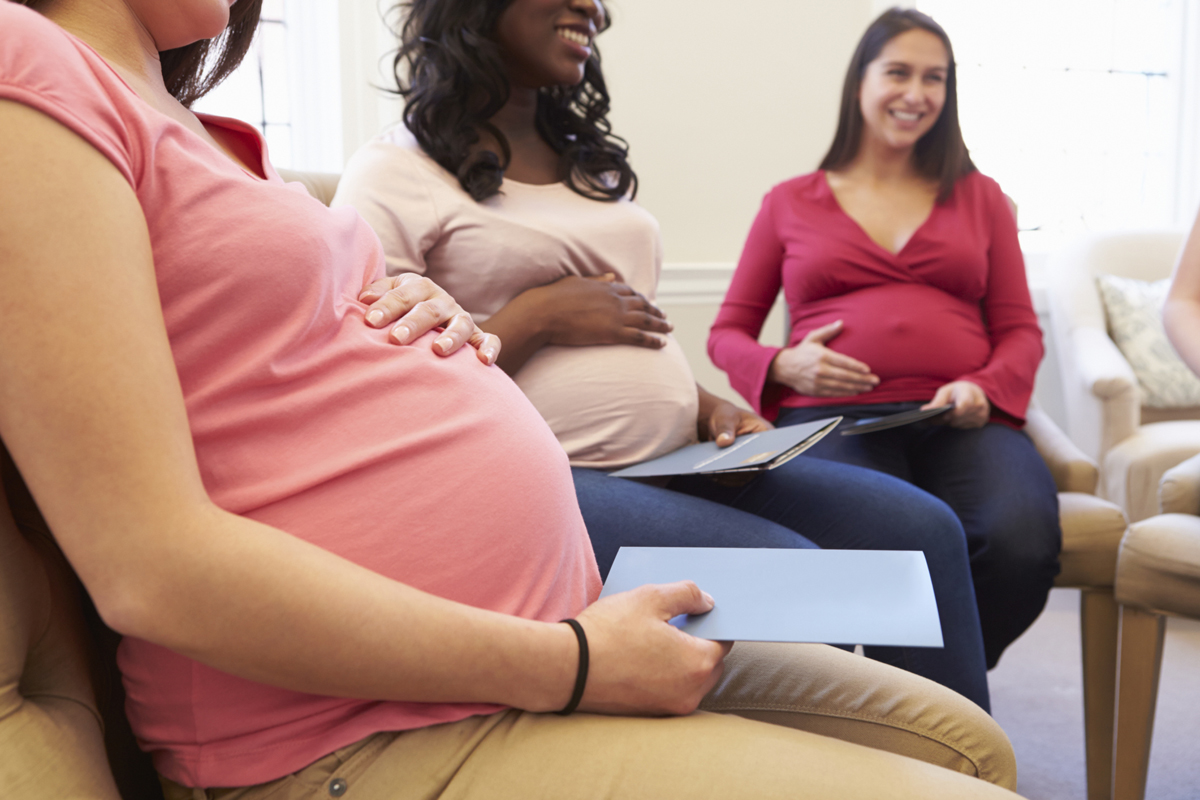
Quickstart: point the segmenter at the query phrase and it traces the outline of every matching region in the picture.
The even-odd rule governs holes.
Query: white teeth
[[[569,41],[582,46],[588,46],[589,42],[589,37],[584,34],[568,28],[559,28],[557,31],[558,35]]]
[[[918,113],[893,110],[891,113],[899,120],[912,122],[918,120],[920,115]]]

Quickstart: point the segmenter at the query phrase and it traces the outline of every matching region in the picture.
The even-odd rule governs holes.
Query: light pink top
[[[446,289],[481,323],[522,292],[569,275],[595,276],[609,272],[653,300],[661,267],[661,240],[656,220],[633,201],[602,202],[581,197],[564,184],[534,185],[505,180],[500,194],[478,203],[462,189],[456,178],[424,153],[403,124],[368,143],[349,160],[332,205],[353,204],[382,239],[390,274],[413,272],[426,275]],[[556,434],[574,466],[616,468],[661,455],[694,441],[698,401],[694,379],[678,342],[668,336],[668,346],[659,351],[624,345],[542,347],[514,378]]]
[[[25,104],[63,123],[107,157],[135,190],[148,223],[164,314],[205,487],[219,506],[279,528],[395,580],[474,606],[551,622],[575,615],[599,594],[598,574],[561,447],[515,385],[498,369],[483,366],[467,349],[446,359],[433,355],[430,335],[408,348],[389,345],[385,333],[365,326],[357,293],[384,271],[379,241],[351,208],[329,211],[296,184],[285,185],[263,158],[266,181],[249,174],[180,125],[150,108],[88,47],[30,9],[0,1],[0,97]],[[239,679],[142,640],[125,639],[119,654],[134,730],[164,776],[191,786],[240,786],[275,779],[374,732],[419,727],[494,711],[492,706],[385,702],[307,695]],[[239,132],[261,149],[261,140],[251,127],[207,117],[204,124]],[[207,598],[195,597],[195,612],[203,615]]]

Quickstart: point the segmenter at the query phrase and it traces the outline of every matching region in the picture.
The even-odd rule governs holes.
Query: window
[[[342,130],[338,44],[338,4],[305,0],[264,0],[258,31],[249,52],[237,70],[208,95],[195,104],[196,111],[237,118],[257,126],[264,135],[273,165],[280,168],[337,171],[342,169]]]
[[[1021,228],[1040,230],[1056,238],[1088,231],[1137,227],[1162,227],[1183,222],[1193,213],[1190,189],[1177,178],[1184,160],[1179,129],[1184,118],[1184,34],[1191,0],[964,0],[918,0],[917,7],[939,20],[952,39],[958,64],[958,90],[961,125],[973,159],[983,172],[997,179],[1018,205]]]

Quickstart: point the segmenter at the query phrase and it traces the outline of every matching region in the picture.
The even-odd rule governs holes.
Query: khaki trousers
[[[1016,781],[1015,759],[1005,734],[991,718],[967,699],[918,676],[826,646],[738,643],[727,658],[725,676],[696,713],[687,717],[636,718],[581,714],[564,717],[513,710],[407,732],[377,734],[335,752],[293,775],[260,786],[232,789],[189,789],[164,780],[167,800],[419,800],[578,798],[804,798],[808,800],[847,800],[889,798],[1011,798]]]

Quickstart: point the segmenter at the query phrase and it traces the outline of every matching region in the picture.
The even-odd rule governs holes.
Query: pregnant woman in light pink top
[[[870,470],[800,457],[741,486],[720,485],[705,477],[676,477],[662,487],[607,477],[607,470],[663,454],[703,436],[728,445],[734,434],[768,427],[763,419],[697,387],[685,358],[654,300],[663,258],[657,221],[633,200],[636,179],[623,142],[607,133],[608,100],[593,37],[608,24],[604,9],[592,0],[416,0],[407,19],[397,62],[397,84],[407,99],[406,122],[365,145],[348,163],[333,205],[353,205],[381,236],[390,274],[419,273],[444,286],[483,327],[505,341],[498,364],[511,375],[552,429],[571,461],[575,489],[603,577],[622,546],[905,549],[925,552],[942,616],[946,649],[867,648],[868,655],[929,677],[988,707],[983,651],[961,527],[945,505],[906,483]]]

